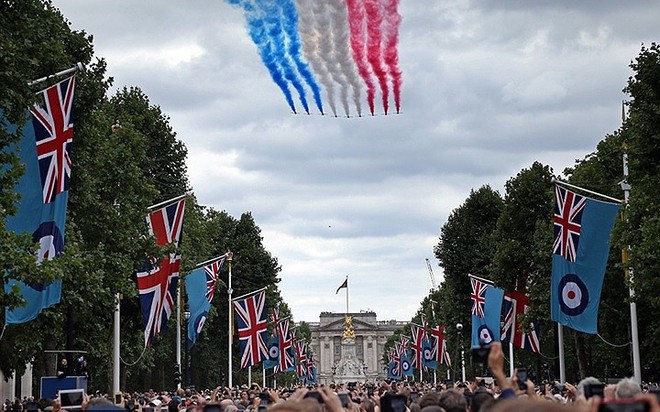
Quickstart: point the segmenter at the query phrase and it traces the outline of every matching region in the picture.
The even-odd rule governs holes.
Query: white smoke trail
[[[311,0],[314,4],[313,10],[316,23],[317,31],[319,34],[319,45],[320,55],[324,62],[326,68],[335,82],[341,86],[340,91],[341,100],[346,116],[350,114],[348,102],[348,83],[343,74],[336,59],[332,32],[332,23],[330,20],[330,11],[325,0]]]
[[[317,27],[314,15],[313,4],[314,0],[296,0],[296,4],[298,8],[299,22],[299,29],[301,36],[303,53],[306,60],[310,62],[314,71],[318,76],[321,83],[325,88],[329,105],[334,116],[337,116],[335,101],[335,85],[325,64],[319,52],[320,33],[317,32],[316,27]]]
[[[344,0],[329,0],[330,11],[333,22],[332,29],[335,56],[342,73],[352,88],[353,94],[353,99],[358,115],[362,115],[361,102],[361,82],[351,53],[349,40],[350,32],[348,21],[347,7]]]

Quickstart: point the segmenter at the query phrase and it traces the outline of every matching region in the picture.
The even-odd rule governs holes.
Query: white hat
[[[156,398],[150,401],[150,405],[157,407],[159,407],[162,403],[162,401]]]

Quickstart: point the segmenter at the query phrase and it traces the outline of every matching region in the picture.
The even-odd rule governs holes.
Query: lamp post
[[[185,360],[184,359],[185,364],[185,368],[184,387],[188,387],[190,385],[189,364],[189,353],[190,349],[188,349],[187,341],[188,329],[188,322],[191,316],[189,304],[185,302],[183,315],[185,320],[186,329],[186,333]]]
[[[456,324],[456,329],[458,333],[458,337],[459,341],[461,358],[461,372],[462,382],[465,382],[466,378],[465,366],[464,351],[462,337],[463,326],[460,322]]]

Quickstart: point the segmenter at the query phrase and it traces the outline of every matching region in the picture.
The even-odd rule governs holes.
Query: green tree
[[[660,280],[657,275],[660,271],[660,257],[657,252],[660,247],[660,203],[657,198],[660,191],[660,166],[658,162],[660,158],[660,45],[653,43],[649,46],[643,46],[639,54],[630,66],[633,72],[624,91],[630,95],[629,108],[629,116],[624,125],[623,131],[628,150],[629,166],[630,173],[628,180],[632,187],[626,223],[619,246],[624,247],[631,246],[630,255],[630,264],[634,272],[634,283],[639,321],[639,332],[644,378],[657,380],[660,376],[657,361],[660,357],[660,337],[657,332],[659,326],[656,315],[660,309],[660,297],[657,292],[660,288]]]
[[[456,353],[451,353],[455,366],[459,363],[457,357],[461,348],[470,349],[470,298],[471,288],[468,275],[472,274],[484,278],[490,278],[489,268],[495,251],[492,236],[498,219],[502,212],[503,200],[498,193],[486,185],[477,190],[473,190],[461,206],[452,211],[447,221],[442,227],[439,243],[434,247],[435,255],[444,271],[444,278],[436,295],[438,304],[437,315],[438,322],[446,326],[449,347],[454,349]],[[456,325],[459,323],[463,325],[462,331],[457,330]]]

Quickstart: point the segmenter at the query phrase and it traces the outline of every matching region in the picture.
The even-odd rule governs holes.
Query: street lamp
[[[456,329],[458,333],[461,357],[461,370],[462,382],[465,382],[466,379],[465,366],[464,351],[462,337],[463,326],[460,322],[456,324]]]
[[[185,322],[186,339],[185,352],[185,379],[184,386],[186,387],[190,385],[189,366],[189,349],[187,348],[188,324],[191,315],[190,310],[189,304],[185,302],[184,306],[184,310],[183,314]]]

